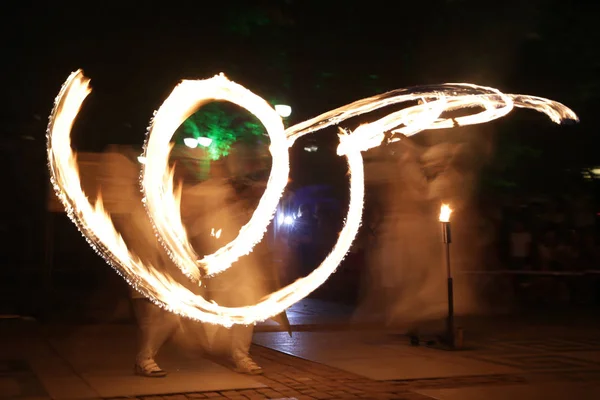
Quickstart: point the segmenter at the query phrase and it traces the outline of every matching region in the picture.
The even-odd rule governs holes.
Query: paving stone
[[[241,395],[240,391],[234,390],[229,390],[231,391],[226,391],[220,392],[221,395],[227,398],[240,397]]]
[[[226,398],[219,393],[215,392],[207,392],[205,393],[204,393],[207,399],[208,398],[212,399],[219,398]]]
[[[415,400],[431,400],[431,398],[414,391],[430,388],[459,388],[492,385],[516,385],[532,383],[565,381],[578,382],[600,382],[600,366],[592,370],[578,370],[559,372],[555,370],[541,371],[525,371],[521,373],[502,375],[468,376],[394,381],[376,381],[347,372],[265,348],[256,346],[251,350],[257,362],[265,368],[265,375],[252,377],[267,387],[263,388],[196,393],[184,395],[154,396],[140,397],[140,400],[218,399],[241,400],[285,400],[320,399],[324,400],[361,399],[376,400],[380,399]],[[574,344],[569,344],[568,349],[573,348]]]
[[[257,389],[257,393],[258,392],[268,397],[273,398],[279,398],[283,397],[280,393],[274,390],[270,389]]]
[[[327,393],[321,392],[316,392],[310,395],[316,399],[322,400],[327,399],[332,399],[335,397]]]
[[[295,397],[301,394],[305,394],[304,393],[296,390],[287,388],[288,389],[284,389],[278,390],[278,392],[287,397]]]
[[[238,393],[242,395],[248,396],[255,395],[259,395],[259,394],[256,390],[250,389],[246,390],[242,390],[236,391]]]
[[[251,400],[263,400],[268,399],[268,397],[262,394],[258,393],[250,395],[246,395],[247,398]]]

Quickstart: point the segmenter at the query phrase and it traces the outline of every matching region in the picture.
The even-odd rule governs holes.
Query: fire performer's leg
[[[262,368],[253,361],[250,355],[250,348],[254,327],[253,325],[246,326],[244,325],[233,325],[231,329],[231,356],[237,372],[249,374],[259,374],[263,372]],[[257,276],[246,275],[244,280],[246,285],[235,285],[236,289],[234,293],[222,293],[227,297],[226,304],[233,306],[243,306],[256,302],[257,290]],[[236,278],[239,278],[244,271],[238,267],[236,270],[226,272],[222,274],[222,278],[236,282]],[[249,267],[245,265],[241,267]]]
[[[144,376],[153,377],[162,377],[166,376],[166,372],[157,365],[154,359],[158,351],[175,330],[177,325],[177,320],[175,315],[161,309],[146,299],[133,299],[134,307],[140,332],[138,351],[136,358],[136,373]]]
[[[253,331],[253,326],[235,325],[231,328],[232,340],[232,357],[235,364],[237,372],[252,374],[259,374],[263,372],[262,368],[253,361],[249,354]]]

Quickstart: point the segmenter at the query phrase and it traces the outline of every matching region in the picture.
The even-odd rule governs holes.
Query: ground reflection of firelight
[[[67,213],[91,246],[135,288],[158,305],[172,312],[194,319],[226,326],[234,324],[250,324],[278,314],[316,289],[333,273],[349,249],[360,227],[364,194],[364,173],[361,152],[381,145],[389,132],[388,141],[401,140],[393,134],[413,135],[425,129],[438,129],[482,123],[505,116],[515,107],[528,108],[544,113],[556,123],[566,120],[578,120],[574,112],[560,103],[538,97],[504,94],[495,89],[469,84],[447,84],[400,89],[355,102],[328,112],[284,130],[280,115],[261,98],[222,75],[205,80],[181,82],[158,110],[151,124],[144,149],[141,180],[145,196],[144,202],[157,234],[175,264],[191,279],[200,283],[202,276],[217,274],[248,253],[262,237],[274,214],[288,179],[289,165],[288,150],[299,137],[333,125],[338,125],[346,119],[390,105],[419,101],[418,105],[403,108],[373,122],[359,126],[352,131],[340,129],[338,154],[347,157],[350,180],[350,203],[344,226],[332,251],[311,274],[263,298],[259,303],[244,307],[223,307],[194,293],[155,266],[142,263],[136,255],[131,253],[114,227],[100,200],[92,206],[82,189],[75,155],[70,144],[70,130],[84,100],[90,92],[89,81],[80,70],[69,76],[56,99],[47,131],[47,151],[52,184]],[[173,186],[173,171],[168,168],[171,138],[177,127],[201,105],[215,100],[232,102],[248,110],[263,123],[271,139],[270,151],[273,159],[268,185],[253,215],[234,240],[212,254],[200,259],[188,241],[181,219],[178,196]],[[474,114],[453,118],[441,117],[442,113],[466,108],[475,110]]]

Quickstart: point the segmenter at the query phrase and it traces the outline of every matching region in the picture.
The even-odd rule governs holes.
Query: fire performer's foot
[[[242,357],[234,359],[235,366],[234,370],[239,373],[254,375],[258,375],[264,372],[262,368],[253,361],[249,356],[244,356],[246,357]]]
[[[135,368],[135,374],[146,377],[164,377],[167,375],[166,371],[162,370],[156,363],[153,359],[146,359],[136,363]]]

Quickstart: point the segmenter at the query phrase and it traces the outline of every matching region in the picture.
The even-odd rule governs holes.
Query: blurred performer
[[[138,155],[131,149],[121,149],[108,152],[103,157],[101,177],[106,209],[112,214],[115,225],[130,249],[142,260],[160,269],[168,268],[171,263],[154,234],[152,226],[143,207],[141,193],[137,184],[140,171],[139,164],[135,161]],[[163,345],[174,333],[179,325],[179,317],[158,307],[135,290],[130,288],[133,306],[140,334],[135,365],[135,373],[142,376],[151,377],[163,377],[168,374],[156,364],[155,356]]]
[[[369,252],[369,275],[364,302],[359,310],[359,318],[378,312],[387,324],[396,324],[400,322],[411,325],[415,320],[431,316],[439,307],[437,294],[443,294],[440,275],[436,269],[440,264],[439,240],[435,235],[439,233],[436,206],[439,210],[439,200],[432,198],[430,191],[430,184],[421,163],[423,149],[409,138],[403,137],[394,150],[394,155],[384,155],[384,159],[374,164],[373,168],[381,168],[381,173],[387,173],[387,179],[378,182],[375,199],[371,199],[372,210],[368,219],[369,227],[373,233],[372,242]]]
[[[422,149],[408,138],[403,138],[400,142],[398,157],[395,167],[396,173],[384,207],[386,213],[380,224],[380,251],[376,256],[381,268],[382,285],[386,290],[386,303],[388,307],[388,322],[395,322],[399,319],[409,320],[429,312],[431,289],[437,275],[432,269],[438,266],[435,247],[438,243],[433,235],[437,232],[436,212],[429,191],[429,184],[420,163]]]
[[[440,204],[449,202],[460,222],[453,231],[455,239],[452,256],[456,269],[476,269],[481,258],[479,254],[480,238],[472,234],[475,207],[472,203],[476,174],[473,170],[476,164],[469,158],[464,145],[453,143],[443,143],[421,146],[411,138],[402,137],[397,146],[384,157],[379,157],[371,167],[366,163],[366,175],[376,175],[379,179],[375,211],[368,220],[374,232],[373,243],[370,249],[369,274],[365,299],[359,311],[359,318],[383,311],[383,318],[388,324],[399,325],[412,329],[426,320],[434,320],[445,315],[447,309],[445,279],[440,231],[438,219]],[[456,309],[465,312],[468,305],[472,310],[477,304],[470,293],[470,288],[455,286],[455,293],[460,290]],[[375,174],[368,169],[378,168],[380,174]]]
[[[258,244],[250,255],[243,257],[229,269],[211,278],[202,277],[202,286],[192,282],[177,269],[159,244],[143,206],[138,186],[139,166],[136,152],[121,149],[107,153],[104,157],[104,177],[103,192],[106,198],[117,200],[106,202],[106,209],[114,215],[115,225],[132,251],[144,261],[164,270],[189,289],[224,306],[234,307],[254,304],[272,290],[266,290],[268,282],[273,282],[271,269],[258,268],[270,263],[262,263],[266,258],[265,247]],[[181,338],[188,347],[200,347],[212,353],[224,353],[232,357],[237,373],[259,374],[263,370],[250,358],[249,351],[254,327],[235,325],[231,329],[184,319],[159,308],[131,289],[137,322],[140,329],[140,338],[135,369],[138,374],[149,377],[159,377],[167,375],[157,364],[154,358],[164,343],[176,333],[185,333]],[[199,184],[184,187],[181,202],[181,215],[191,242],[200,256],[212,253],[234,238],[242,225],[247,222],[254,207],[247,207],[244,200],[237,196],[231,185],[225,178],[228,174],[223,164],[215,163],[211,168],[211,178]],[[290,327],[284,313],[274,320]]]
[[[226,178],[229,174],[224,164],[216,162],[211,165],[211,178],[201,183],[184,188],[182,198],[182,215],[188,230],[188,234],[197,252],[201,255],[210,254],[236,237],[240,229],[251,218],[248,212],[254,209],[245,206],[246,199],[240,197]],[[234,307],[246,306],[256,303],[267,293],[269,265],[263,244],[259,243],[250,254],[241,258],[227,270],[203,281],[207,288],[210,299],[223,306]],[[225,353],[230,355],[238,373],[259,374],[263,371],[250,356],[250,348],[254,326],[234,325],[231,329],[215,326],[206,328],[213,331],[211,346],[212,352]]]

